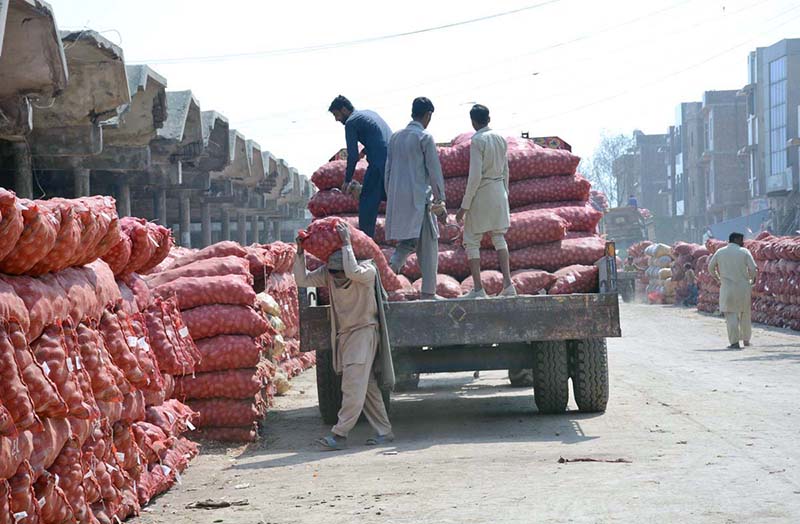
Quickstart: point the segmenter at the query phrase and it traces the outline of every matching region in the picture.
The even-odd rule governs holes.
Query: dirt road
[[[626,304],[623,310],[623,339],[610,340],[611,401],[604,415],[580,415],[571,401],[569,413],[559,416],[537,415],[531,390],[510,388],[502,372],[486,372],[477,381],[469,374],[423,376],[420,391],[394,396],[392,420],[399,440],[391,447],[376,449],[362,446],[371,433],[367,424],[356,427],[348,452],[320,453],[310,442],[327,430],[318,417],[313,371],[295,380],[292,395],[279,399],[268,423],[263,444],[230,450],[206,448],[185,474],[182,484],[157,500],[139,520],[143,523],[392,523],[669,522],[692,523],[800,523],[800,334],[759,328],[754,333],[754,347],[741,351],[725,350],[724,321],[684,309]],[[247,500],[248,505],[216,510],[187,510],[187,503],[208,499]],[[558,463],[561,457],[628,461]]]

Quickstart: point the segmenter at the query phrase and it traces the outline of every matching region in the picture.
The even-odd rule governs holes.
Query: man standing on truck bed
[[[757,267],[749,250],[743,247],[744,241],[743,234],[733,232],[729,238],[729,244],[725,247],[720,249],[711,257],[708,267],[708,273],[720,283],[719,306],[721,312],[725,315],[730,345],[727,349],[740,349],[739,341],[743,341],[744,346],[750,346],[751,332],[751,288],[756,279]]]
[[[367,440],[367,445],[377,445],[395,440],[374,370],[375,366],[380,368],[382,383],[393,385],[394,377],[385,323],[381,324],[382,314],[378,294],[383,292],[376,267],[371,261],[357,263],[351,244],[349,226],[342,222],[335,227],[343,243],[342,249],[332,254],[325,265],[311,272],[307,270],[301,240],[297,240],[297,253],[294,264],[294,274],[298,287],[328,287],[330,292],[333,363],[334,370],[342,376],[342,404],[338,416],[338,422],[332,429],[330,435],[319,439],[317,443],[327,450],[345,449],[348,435],[357,422],[362,411],[378,435]],[[374,360],[380,350],[378,366]]]
[[[409,255],[416,250],[422,274],[421,299],[441,298],[436,296],[436,279],[438,268],[438,243],[439,231],[433,214],[438,214],[440,221],[446,221],[447,213],[442,201],[445,195],[443,175],[435,142],[431,134],[426,131],[435,109],[429,98],[419,97],[412,102],[412,120],[406,128],[393,134],[389,143],[385,177],[385,184],[387,195],[386,222],[385,227],[386,239],[399,241],[390,261],[390,266],[394,272],[399,274]]]
[[[489,109],[476,103],[472,108],[470,114],[472,125],[476,132],[471,139],[469,176],[464,197],[456,218],[459,224],[463,224],[463,240],[475,288],[464,296],[464,298],[487,298],[486,293],[482,287],[480,276],[480,243],[484,234],[488,232],[497,253],[504,282],[500,296],[513,296],[517,294],[510,275],[509,251],[505,239],[505,234],[510,225],[510,216],[508,196],[509,170],[507,156],[507,143],[503,137],[489,128],[490,117]]]
[[[349,194],[354,188],[352,182],[359,156],[358,143],[363,144],[368,164],[359,198],[359,228],[370,237],[374,237],[375,226],[381,202],[385,200],[384,177],[387,153],[387,145],[392,133],[388,125],[377,113],[367,110],[354,110],[354,106],[346,97],[339,95],[330,103],[329,110],[337,121],[344,125],[347,150],[347,166],[342,191]]]

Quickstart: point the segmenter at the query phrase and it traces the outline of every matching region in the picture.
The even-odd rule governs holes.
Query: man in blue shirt
[[[352,103],[345,97],[339,94],[330,105],[329,110],[337,121],[344,125],[347,148],[347,166],[342,190],[346,193],[351,191],[351,184],[359,156],[358,143],[363,144],[368,165],[362,186],[359,202],[359,229],[371,237],[374,237],[375,225],[381,201],[386,201],[384,182],[388,143],[393,131],[377,113],[367,110],[354,110]]]

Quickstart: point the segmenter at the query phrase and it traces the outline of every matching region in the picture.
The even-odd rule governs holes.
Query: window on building
[[[787,81],[786,58],[785,56],[771,62],[769,66],[769,129],[770,175],[782,174],[787,166],[786,150],[787,132],[786,126],[787,104]]]
[[[714,114],[712,109],[709,113],[707,128],[708,137],[707,142],[708,145],[707,150],[712,151],[714,150],[713,140],[714,136],[714,120],[713,118]]]

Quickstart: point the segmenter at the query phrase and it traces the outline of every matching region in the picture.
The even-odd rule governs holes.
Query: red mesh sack
[[[249,307],[230,305],[209,305],[195,308],[182,312],[183,320],[188,328],[190,336],[195,340],[227,334],[234,335],[247,335],[253,337],[258,337],[267,331],[268,327],[266,320],[253,309]]]
[[[69,268],[54,274],[55,278],[62,289],[69,302],[69,309],[68,314],[73,323],[77,324],[86,319],[98,321],[102,312],[102,307],[98,304],[96,292],[82,268]]]
[[[141,420],[144,420],[145,416],[146,404],[144,392],[141,390],[136,389],[124,395],[122,406],[122,413],[119,421],[128,424]]]
[[[579,157],[566,150],[545,148],[532,143],[523,144],[523,147],[512,147],[510,143],[507,154],[510,180],[518,180],[555,175],[573,175],[580,161]]]
[[[103,315],[99,327],[104,342],[113,362],[122,371],[129,382],[138,387],[147,386],[148,378],[139,366],[139,362],[134,352],[138,343],[138,338],[131,334],[127,334],[125,328],[118,315],[106,310]]]
[[[11,414],[18,429],[39,431],[42,427],[39,418],[35,412],[33,403],[16,362],[14,345],[5,327],[0,326],[0,400],[6,407]]]
[[[87,255],[80,265],[84,265],[104,255],[118,242],[121,235],[121,231],[120,220],[118,216],[114,198],[107,196],[94,196],[79,199],[87,205],[101,226],[98,232],[97,243],[93,247],[92,251],[87,253]]]
[[[12,514],[10,502],[10,491],[11,489],[6,479],[0,479],[0,524],[14,524],[14,518]]]
[[[77,524],[77,520],[71,505],[62,489],[58,486],[56,477],[46,471],[34,484],[35,496],[39,503],[42,524]]]
[[[68,413],[68,408],[64,400],[59,394],[56,386],[49,376],[51,372],[49,366],[39,364],[35,359],[31,348],[26,341],[24,334],[19,326],[13,324],[8,326],[6,333],[14,347],[16,362],[37,414],[43,417],[66,417]]]
[[[197,439],[227,442],[246,443],[258,441],[258,432],[256,424],[250,427],[238,427],[234,428],[224,427],[206,427],[197,431],[196,435]]]
[[[443,174],[446,177],[456,177],[469,175],[470,140],[465,135],[458,135],[463,138],[451,147],[439,147],[438,152]]]
[[[296,245],[277,241],[263,247],[268,248],[272,255],[274,266],[273,272],[283,273],[292,271],[293,262],[296,254]]]
[[[147,379],[147,383],[141,388],[148,392],[163,390],[163,384],[161,371],[158,365],[157,359],[153,352],[150,340],[146,331],[144,317],[140,313],[126,320],[124,313],[120,310],[117,315],[125,330],[127,343],[135,353],[139,366]],[[136,347],[131,347],[135,344]]]
[[[334,215],[358,213],[358,202],[352,195],[346,194],[337,189],[330,189],[332,190],[320,191],[314,194],[307,204],[309,210],[315,218],[320,218]]]
[[[123,233],[129,236],[131,243],[131,254],[123,273],[129,273],[136,272],[147,264],[153,256],[158,246],[157,241],[151,235],[147,225],[147,221],[141,218],[125,217],[120,221]]]
[[[8,480],[10,488],[10,504],[15,524],[39,524],[41,515],[33,487],[35,478],[30,466],[26,460],[19,467],[15,475]]]
[[[54,463],[49,470],[50,473],[59,477],[59,486],[64,492],[79,522],[84,523],[99,524],[92,514],[87,503],[84,487],[84,469],[83,456],[77,439],[69,438]]]
[[[488,295],[498,295],[503,289],[503,276],[499,271],[491,270],[484,271],[481,271],[481,283],[483,288]],[[471,276],[463,280],[460,285],[462,294],[466,294],[474,289],[474,283]]]
[[[146,421],[157,426],[167,435],[178,436],[193,428],[198,418],[198,414],[185,404],[176,399],[170,399],[160,406],[152,406],[147,408],[146,413]]]
[[[46,326],[67,318],[69,309],[69,302],[62,289],[52,275],[46,275],[39,278],[2,276],[0,279],[12,286],[17,296],[23,300],[28,311],[30,326],[26,334],[28,341],[33,340],[38,337]]]
[[[100,310],[114,306],[122,300],[122,296],[113,273],[107,263],[98,259],[80,269],[84,274],[92,286],[95,291],[97,303]]]
[[[436,294],[445,298],[455,298],[461,295],[461,285],[455,278],[442,274],[437,274],[436,279]],[[412,288],[418,293],[420,293],[422,288],[422,279],[420,278],[413,283]]]
[[[227,304],[247,306],[254,305],[256,294],[248,280],[236,275],[226,275],[224,276],[178,278],[169,283],[161,285],[153,290],[153,294],[157,297],[166,298],[172,296],[176,296],[181,309],[185,310],[200,306],[214,304]]]
[[[138,274],[132,273],[121,277],[121,280],[130,288],[133,293],[137,303],[139,311],[143,311],[151,305],[153,301],[149,286]]]
[[[185,369],[189,372],[191,368],[190,363],[181,361],[182,354],[176,346],[174,342],[174,337],[171,337],[167,330],[169,326],[164,322],[163,313],[160,303],[154,304],[145,311],[144,316],[149,340],[149,344],[152,349],[157,361],[158,367],[162,372],[172,374],[182,374]],[[172,329],[170,323],[169,325],[170,332]]]
[[[567,201],[545,202],[535,202],[515,209],[515,211],[520,211],[539,210],[546,209],[555,212],[558,208],[577,207],[581,208],[589,206],[587,201],[579,200],[575,201]]]
[[[138,446],[136,442],[134,433],[131,425],[126,423],[116,423],[113,427],[113,440],[119,464],[134,479],[138,478],[142,471],[142,462],[145,458],[143,453]]]
[[[21,235],[24,228],[24,222],[22,216],[22,207],[13,192],[0,188],[0,260],[3,260],[14,248]]]
[[[168,434],[158,426],[149,422],[142,421],[134,423],[131,427],[135,437],[136,444],[143,454],[147,465],[151,465],[163,459],[168,449],[172,447],[175,441],[174,437]]]
[[[605,241],[599,237],[588,237],[590,238],[568,239],[555,243],[529,247],[511,252],[510,259],[512,270],[527,269],[541,269],[552,271],[575,264],[586,265],[591,265],[604,256],[605,250]]]
[[[537,270],[523,270],[512,273],[512,280],[518,293],[528,295],[536,295],[543,291],[547,291],[555,281],[556,277],[552,274],[545,271]]]
[[[177,377],[175,385],[175,397],[182,399],[198,399],[219,398],[250,399],[264,387],[257,368],[252,368],[205,373],[199,373],[194,376]]]
[[[246,258],[247,254],[246,249],[236,242],[230,241],[224,241],[212,245],[198,251],[176,259],[170,268],[173,269],[185,266],[201,260],[231,256]]]
[[[138,271],[142,273],[147,273],[164,261],[169,254],[174,245],[174,241],[171,230],[161,225],[150,222],[148,222],[147,227],[151,238],[154,239],[157,245],[153,254],[149,260]]]
[[[599,269],[595,266],[577,265],[573,265],[561,269],[555,272],[556,282],[549,288],[549,294],[555,295],[560,294],[583,293],[597,292]]]
[[[33,437],[31,431],[22,431],[15,437],[0,437],[0,479],[7,479],[12,477],[16,472],[20,465],[31,457],[33,450]]]
[[[247,279],[252,280],[252,275],[249,267],[249,263],[245,258],[236,256],[226,256],[222,257],[200,260],[191,264],[159,273],[146,277],[147,285],[152,289],[162,286],[181,278],[191,278],[216,277],[228,275],[234,276],[240,276]]]
[[[262,403],[258,403],[251,399],[240,400],[236,399],[209,399],[205,400],[187,400],[188,405],[200,415],[197,424],[197,428],[212,427],[249,427],[263,419],[266,413],[266,406]]]
[[[171,324],[176,343],[183,355],[181,359],[190,364],[192,371],[200,357],[193,339],[190,335],[189,330],[183,321],[182,314],[179,310],[175,299],[171,299],[163,301],[162,308],[164,312],[165,326],[168,320]]]
[[[325,190],[339,188],[344,184],[347,160],[334,160],[325,164],[316,170],[311,177],[312,183],[320,190]],[[363,183],[365,173],[368,166],[367,162],[363,160],[359,160],[356,165],[353,180]]]
[[[0,400],[0,437],[16,437],[18,434],[13,418],[11,414],[5,406],[4,406]]]
[[[263,348],[263,342],[250,336],[232,335],[222,335],[204,339],[197,341],[197,348],[202,358],[194,371],[199,372],[217,371],[242,368],[253,368],[258,364]]]
[[[67,201],[40,201],[39,204],[48,208],[59,218],[59,228],[54,246],[46,256],[30,269],[29,274],[39,275],[54,271],[58,271],[69,266],[70,261],[80,247],[81,227],[78,217],[71,204]]]
[[[342,247],[341,239],[335,229],[336,225],[342,220],[337,217],[314,221],[306,230],[299,233],[304,249],[322,261],[326,261],[332,253]],[[355,256],[358,260],[371,259],[378,268],[384,288],[388,291],[395,291],[402,286],[389,266],[380,249],[375,242],[360,230],[350,227],[351,242]]]
[[[540,244],[562,240],[566,236],[567,222],[555,213],[547,211],[528,211],[511,214],[510,226],[505,236],[509,250],[519,249],[533,245]],[[493,248],[490,234],[485,234],[481,242],[481,248],[488,249]]]
[[[127,233],[123,231],[118,242],[103,256],[103,260],[108,263],[114,275],[121,275],[127,266],[132,253],[132,243]]]
[[[47,371],[48,378],[55,384],[58,394],[67,405],[69,416],[81,419],[88,419],[92,413],[91,407],[84,402],[84,396],[77,377],[73,372],[74,362],[67,354],[65,337],[63,329],[58,325],[53,325],[48,327],[40,337],[30,344],[36,361]]]
[[[26,273],[40,261],[45,258],[55,245],[57,235],[60,225],[60,216],[55,214],[45,206],[41,206],[32,200],[20,199],[19,203],[22,207],[22,215],[24,223],[24,228],[12,251],[0,262],[0,273],[18,275]]]
[[[17,295],[13,287],[3,280],[0,280],[0,322],[3,321],[18,324],[26,334],[30,329],[30,319],[27,308],[24,301]]]
[[[122,402],[123,396],[110,369],[113,365],[106,350],[99,342],[97,333],[83,324],[79,324],[75,331],[81,359],[81,365],[86,371],[91,381],[91,388],[95,399],[106,402]]]
[[[513,209],[539,202],[587,200],[592,186],[586,179],[579,175],[570,176],[552,176],[544,178],[535,178],[509,183],[509,205]],[[467,177],[451,178],[446,181],[446,198],[447,206],[451,208],[460,207],[466,190],[467,182]]]
[[[175,480],[169,476],[169,469],[161,465],[155,465],[151,470],[143,473],[137,485],[137,493],[140,504],[145,505],[154,497],[166,491],[174,484]]]
[[[65,419],[43,419],[44,430],[33,435],[33,451],[29,460],[30,465],[34,474],[34,478],[38,478],[43,474],[45,470],[51,467],[67,441],[71,435],[70,423]]]

